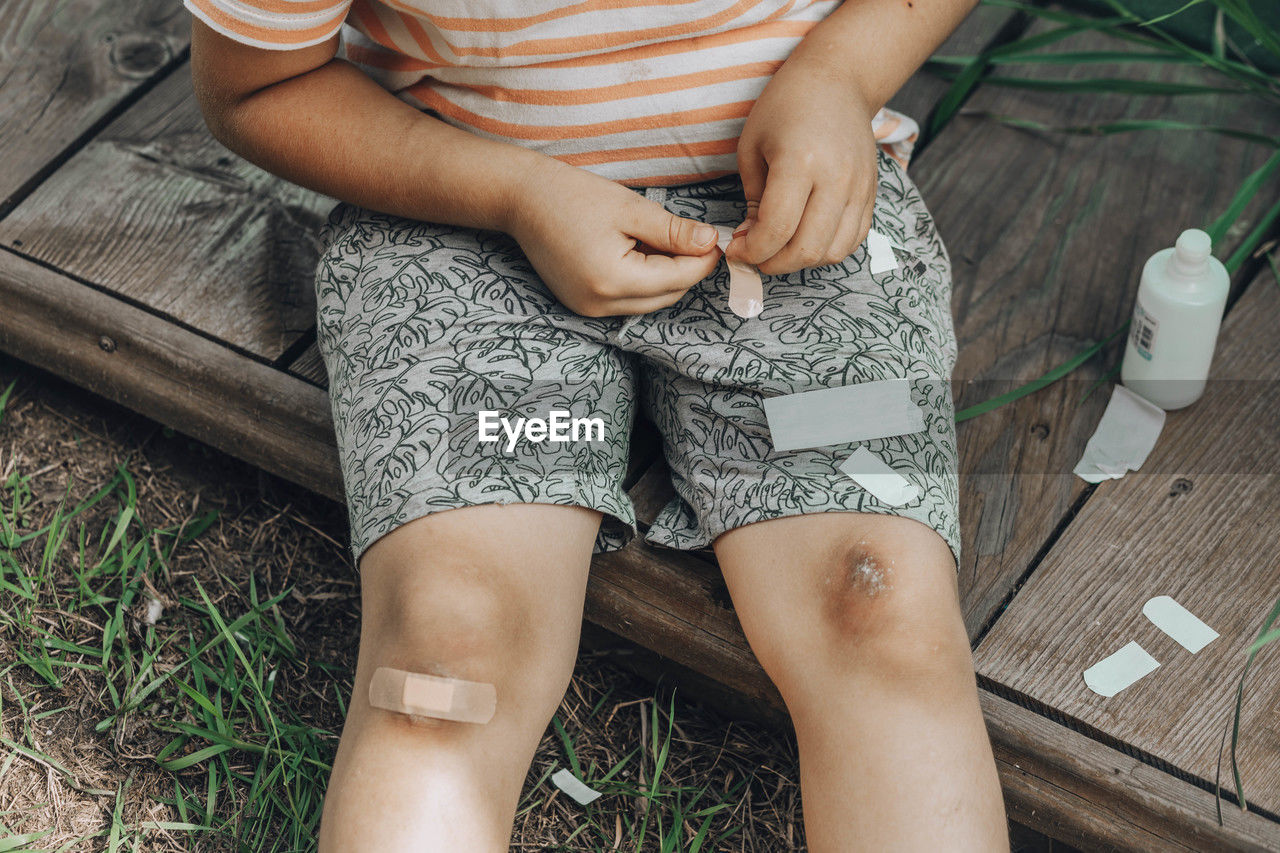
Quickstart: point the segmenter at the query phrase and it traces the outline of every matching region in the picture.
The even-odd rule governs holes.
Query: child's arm
[[[556,297],[572,310],[593,316],[649,312],[671,304],[714,269],[719,257],[713,229],[703,244],[695,242],[697,222],[669,214],[662,206],[617,183],[523,147],[484,138],[441,122],[397,98],[354,66],[336,57],[337,36],[315,46],[289,50],[266,50],[238,43],[193,17],[191,50],[194,89],[210,130],[219,141],[249,161],[297,184],[370,209],[433,222],[507,231],[515,237]],[[647,254],[637,249],[637,240],[665,254]]]
[[[777,275],[844,259],[863,242],[870,227],[876,187],[876,146],[871,129],[871,118],[974,8],[978,0],[848,0],[812,28],[777,72],[751,110],[738,144],[738,164],[747,200],[759,203],[755,224],[725,250],[729,256],[757,264],[762,273]]]

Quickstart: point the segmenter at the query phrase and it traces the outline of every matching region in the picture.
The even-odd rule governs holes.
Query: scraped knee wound
[[[417,718],[427,718],[484,724],[492,720],[496,707],[496,691],[494,685],[490,684],[409,672],[387,667],[378,667],[370,681],[369,700],[371,706]]]
[[[890,580],[891,568],[875,558],[872,551],[863,547],[855,547],[848,551],[844,563],[843,588],[874,597],[890,589]],[[859,545],[865,546],[866,540],[859,540]]]
[[[850,567],[847,578],[847,582],[850,588],[857,589],[872,597],[877,596],[888,588],[888,570],[882,567],[870,556],[864,555]]]

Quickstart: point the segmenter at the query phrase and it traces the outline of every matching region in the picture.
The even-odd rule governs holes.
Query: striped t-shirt
[[[224,35],[252,46],[284,50],[321,43],[342,30],[339,53],[401,99],[455,126],[489,138],[524,146],[630,186],[674,185],[736,173],[736,143],[752,105],[774,73],[808,31],[839,5],[840,0],[580,0],[568,3],[541,0],[183,0],[187,9]],[[884,150],[905,165],[916,134],[914,121],[884,109],[872,124]]]

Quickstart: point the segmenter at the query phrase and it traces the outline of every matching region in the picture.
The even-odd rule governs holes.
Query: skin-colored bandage
[[[496,706],[495,685],[409,672],[387,667],[379,667],[374,673],[369,686],[369,702],[374,707],[405,714],[439,719],[483,724],[492,720]]]
[[[762,280],[757,268],[753,265],[739,261],[726,259],[730,273],[729,292],[729,307],[737,315],[744,318],[752,318],[759,315],[763,308],[763,287]],[[737,231],[727,226],[714,226],[718,234],[717,245],[723,253],[733,238],[747,232],[740,225]]]

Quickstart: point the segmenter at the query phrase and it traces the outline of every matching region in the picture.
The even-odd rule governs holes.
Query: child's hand
[[[749,231],[726,247],[726,256],[757,265],[762,274],[779,275],[843,260],[863,242],[870,228],[877,183],[876,144],[871,126],[874,112],[849,82],[815,64],[786,63],[776,72],[749,114],[737,146],[738,165],[748,206]]]
[[[648,313],[675,304],[690,288],[713,271],[722,255],[716,247],[716,231],[707,225],[669,213],[663,206],[618,183],[551,158],[524,179],[515,199],[507,228],[552,292],[569,310],[590,317]]]

